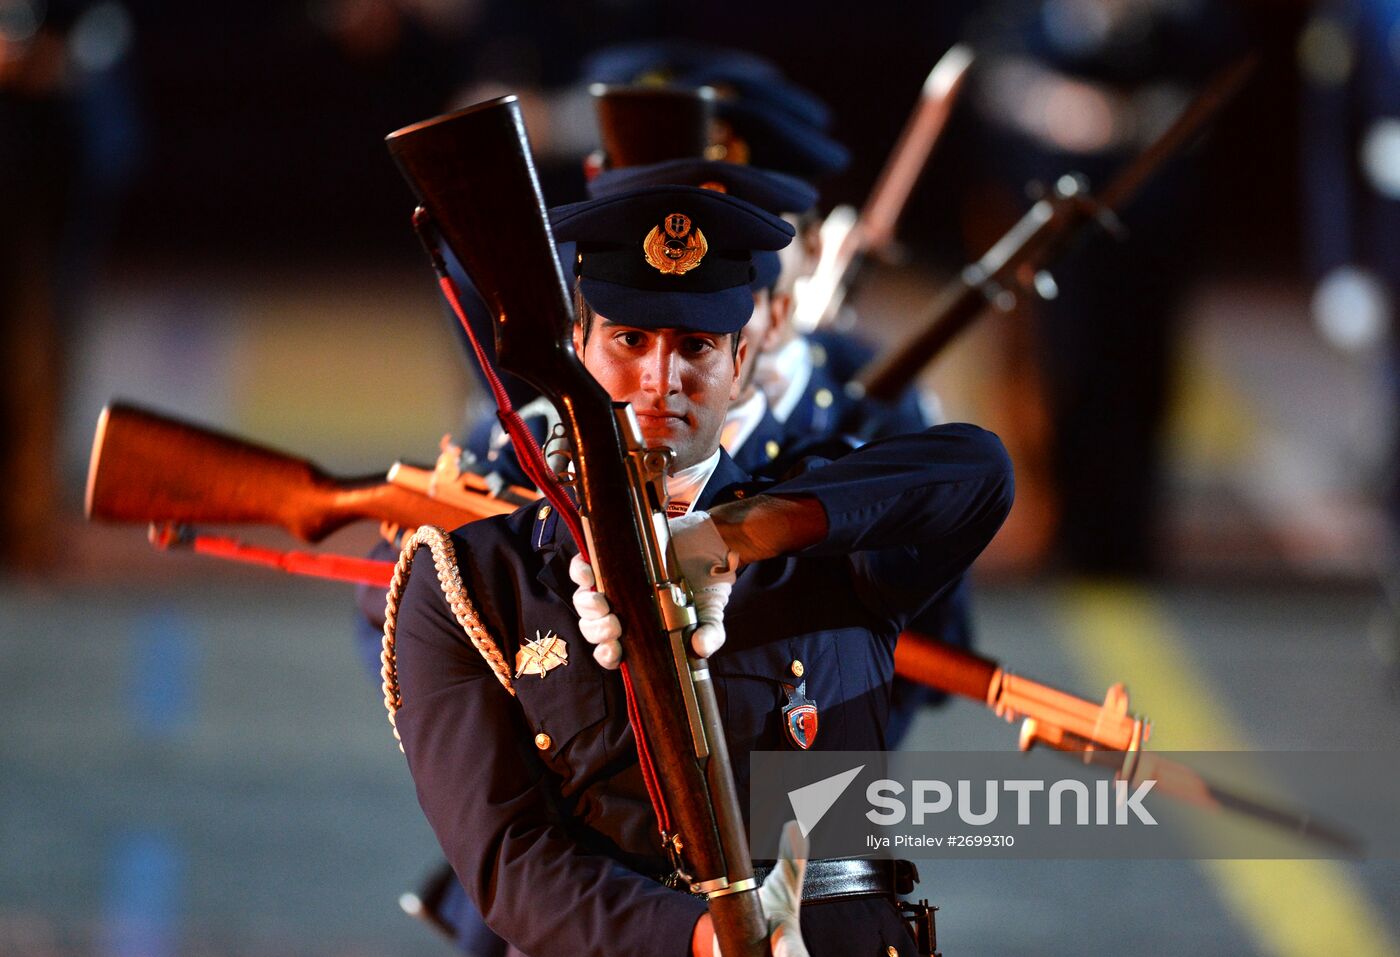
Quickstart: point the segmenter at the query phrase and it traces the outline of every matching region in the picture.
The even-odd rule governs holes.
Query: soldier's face
[[[675,452],[675,470],[699,463],[712,454],[718,446],[727,407],[739,393],[739,371],[747,347],[741,341],[737,361],[728,335],[673,329],[641,329],[614,323],[602,316],[595,316],[588,339],[584,341],[581,326],[575,326],[575,347],[586,368],[615,401],[631,402],[648,446],[668,446]]]

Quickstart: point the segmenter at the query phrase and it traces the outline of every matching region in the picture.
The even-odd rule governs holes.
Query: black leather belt
[[[917,869],[912,862],[904,860],[835,859],[809,861],[805,873],[802,898],[803,902],[811,902],[874,895],[897,896],[910,894],[919,880]],[[772,870],[771,865],[754,863],[755,878],[761,883]]]

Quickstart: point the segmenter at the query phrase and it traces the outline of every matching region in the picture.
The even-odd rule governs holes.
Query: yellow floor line
[[[1083,584],[1066,587],[1060,595],[1068,649],[1092,689],[1122,680],[1129,686],[1131,710],[1154,721],[1151,746],[1154,750],[1248,750],[1247,736],[1220,702],[1227,700],[1191,661],[1167,614],[1143,588]],[[1377,908],[1348,867],[1335,861],[1207,860],[1198,863],[1263,954],[1281,957],[1315,957],[1321,953],[1354,957],[1398,957],[1400,948]]]
[[[1259,418],[1246,395],[1199,343],[1186,343],[1177,362],[1171,408],[1166,419],[1168,425],[1167,442],[1173,462],[1189,469],[1219,471],[1233,469],[1256,454],[1259,432]]]

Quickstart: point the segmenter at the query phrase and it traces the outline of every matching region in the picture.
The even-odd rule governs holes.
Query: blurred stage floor
[[[205,562],[206,577],[186,576],[176,585],[61,585],[0,591],[5,616],[0,641],[8,682],[0,751],[0,952],[9,957],[358,957],[448,954],[426,929],[399,913],[395,902],[436,857],[371,679],[352,642],[350,595],[344,587],[268,576],[231,582]],[[1395,687],[1366,644],[1366,596],[1347,589],[1279,587],[1134,589],[1002,584],[978,591],[982,649],[1023,674],[1096,698],[1111,680],[1127,681],[1134,709],[1155,720],[1153,744],[1162,748],[1391,748],[1400,737]],[[1210,955],[1398,954],[1400,863],[951,861],[924,863],[921,893],[940,905],[940,943],[949,955],[1203,954]],[[1014,749],[1015,730],[973,704],[959,702],[920,717],[909,746],[927,749]]]

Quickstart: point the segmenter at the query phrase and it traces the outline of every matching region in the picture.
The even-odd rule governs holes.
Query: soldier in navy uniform
[[[740,117],[723,135],[721,155],[768,161],[779,170],[691,157],[642,166],[616,167],[612,156],[588,184],[589,195],[598,199],[643,186],[666,184],[700,186],[721,190],[798,224],[809,221],[818,196],[814,187],[791,172],[815,177],[838,171],[849,159],[844,149],[824,133],[830,114],[814,97],[787,82],[772,65],[750,54],[671,43],[650,43],[604,51],[586,66],[586,78],[608,82],[718,87],[724,113]],[[781,253],[760,250],[754,253],[753,316],[742,332],[747,344],[739,399],[730,406],[720,440],[728,455],[746,472],[777,478],[787,473],[808,455],[837,456],[870,439],[921,431],[930,423],[913,389],[891,406],[852,398],[844,387],[875,353],[869,345],[845,333],[796,336],[788,319],[794,277],[807,268],[801,251],[791,247]],[[450,872],[438,872],[417,895],[407,895],[420,914],[454,935],[466,954],[497,953]],[[530,485],[494,415],[480,420],[463,441],[467,466],[494,476],[507,485]],[[911,622],[912,629],[965,647],[972,642],[968,590],[965,580]],[[942,699],[931,688],[896,679],[887,729],[887,744],[897,747],[921,706]],[[543,440],[556,415],[527,385],[507,376],[511,397],[536,438]],[[376,671],[384,596],[363,590],[362,646]],[[475,298],[464,276],[457,276],[469,314],[488,347],[493,344],[486,307]],[[625,144],[630,155],[648,152],[628,144],[649,131],[618,121],[615,114],[604,141]],[[560,258],[569,276],[574,255],[571,243],[561,243]],[[382,546],[375,557],[393,557],[389,546]]]
[[[753,252],[754,275],[749,283],[754,310],[743,330],[746,357],[740,370],[741,396],[728,408],[721,443],[738,465],[749,473],[770,467],[786,443],[785,427],[770,414],[765,394],[754,385],[754,359],[764,350],[762,331],[778,327],[782,320],[770,314],[786,304],[774,298],[781,265],[776,251],[760,250]],[[687,185],[715,190],[736,197],[774,214],[807,212],[816,202],[816,189],[795,177],[727,162],[693,159],[604,171],[588,184],[591,197],[604,198],[655,185]],[[416,916],[426,919],[454,938],[463,952],[476,957],[500,953],[500,944],[475,914],[473,906],[447,869],[435,872],[419,893],[405,897]],[[466,444],[470,460],[506,484],[531,487],[504,430],[494,416],[484,418],[470,431]],[[360,593],[364,616],[358,623],[360,645],[377,676],[383,623],[383,596],[377,589],[363,588]],[[528,429],[542,442],[558,414],[525,383],[512,378],[517,388],[511,400],[526,399],[520,411]],[[559,253],[567,275],[572,274],[575,258],[574,243],[561,242]],[[397,552],[385,543],[374,551],[375,558],[391,560]],[[486,316],[486,305],[478,299],[473,307]],[[490,328],[477,333],[490,337]]]
[[[909,389],[892,404],[853,396],[847,387],[876,352],[861,340],[842,333],[796,334],[790,321],[792,272],[802,269],[801,263],[790,265],[786,276],[778,253],[756,253],[755,314],[742,333],[749,346],[741,378],[744,391],[731,408],[720,440],[727,453],[747,472],[780,478],[808,455],[837,456],[872,439],[921,431],[931,423],[915,389]],[[668,183],[719,188],[798,223],[815,207],[816,189],[787,174],[730,163],[690,159],[601,172],[589,184],[590,195],[600,197],[633,187]],[[913,630],[966,648],[972,643],[970,588],[965,580],[911,623]],[[901,743],[920,707],[942,701],[942,696],[928,687],[897,678],[887,737],[892,747]]]
[[[1088,236],[1053,265],[1057,295],[1029,304],[1035,320],[1033,352],[1042,372],[1050,426],[1048,468],[1059,506],[1053,557],[1060,570],[1090,576],[1139,577],[1156,572],[1162,479],[1162,441],[1181,298],[1197,215],[1196,174],[1191,156],[1184,156],[1159,173],[1121,214],[1131,240],[1122,244],[1105,232]],[[993,0],[979,5],[965,32],[980,54],[969,101],[979,115],[970,163],[976,163],[973,201],[996,235],[1018,215],[1028,185],[1049,184],[1064,173],[1082,173],[1096,190],[1102,188],[1164,128],[1238,43],[1230,5],[1197,0]]]
[[[676,454],[668,491],[689,506],[675,531],[675,546],[693,584],[724,598],[703,609],[699,648],[710,653],[742,804],[747,805],[747,755],[758,748],[882,749],[895,639],[907,620],[952,585],[995,533],[1010,506],[1011,468],[996,437],[971,426],[952,425],[875,443],[776,485],[745,475],[718,446],[725,410],[739,389],[744,346],[735,337],[752,312],[751,255],[786,244],[792,228],[756,207],[710,190],[656,187],[557,209],[551,216],[557,238],[578,242],[576,348],[585,365],[616,400],[631,401],[649,444],[670,446]],[[398,728],[423,808],[457,874],[491,926],[522,953],[541,955],[565,947],[580,954],[711,954],[704,901],[660,883],[669,870],[641,780],[615,667],[625,651],[604,597],[593,591],[565,528],[547,506],[539,504],[461,528],[452,536],[461,577],[487,630],[516,676],[513,698],[452,616],[432,569],[414,566],[397,617]],[[831,901],[808,895],[800,911],[803,933],[812,954],[914,953],[914,942],[892,901],[896,888],[884,877],[853,888],[860,893]],[[694,267],[660,285],[643,239],[669,222],[707,238]],[[796,740],[783,716],[795,688],[822,713],[815,739]],[[530,653],[541,640],[551,643],[549,663]],[[842,880],[843,862],[812,862]]]

